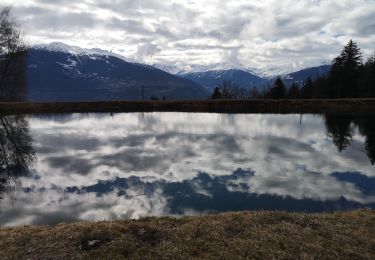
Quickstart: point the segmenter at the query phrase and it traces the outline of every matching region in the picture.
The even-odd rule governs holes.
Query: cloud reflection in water
[[[34,171],[34,178],[21,177],[22,188],[15,193],[16,201],[14,205],[10,205],[6,198],[0,201],[0,223],[4,225],[57,223],[81,220],[95,220],[149,216],[195,214],[233,210],[252,210],[265,209],[315,212],[319,211],[340,210],[361,207],[375,207],[375,170],[366,154],[365,145],[369,139],[363,135],[364,130],[354,128],[349,144],[344,149],[336,144],[341,137],[333,138],[327,130],[335,129],[330,118],[330,127],[326,129],[324,120],[319,116],[305,115],[301,126],[299,115],[244,115],[165,113],[135,113],[110,115],[102,114],[76,114],[65,116],[29,118],[30,130],[38,160]]]

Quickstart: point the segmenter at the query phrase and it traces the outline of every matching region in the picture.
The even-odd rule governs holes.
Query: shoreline
[[[306,258],[373,259],[375,255],[375,210],[356,210],[356,211],[312,214],[300,213],[272,212],[248,212],[226,213],[215,215],[176,218],[168,217],[159,217],[145,218],[138,220],[123,220],[96,222],[86,222],[67,224],[59,224],[55,226],[34,226],[0,227],[0,259],[121,259],[125,258],[134,259],[148,259],[173,258],[187,259],[196,258],[215,259],[219,258],[232,259]]]
[[[371,113],[375,112],[375,99],[324,99],[308,100],[299,99],[295,100],[199,100],[153,101],[109,101],[87,102],[0,102],[0,114],[18,114],[41,113],[67,113],[124,112],[181,112],[214,113],[275,113],[279,114],[298,113],[363,113]]]

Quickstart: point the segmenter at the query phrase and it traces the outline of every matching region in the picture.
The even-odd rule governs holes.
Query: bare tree
[[[249,95],[249,99],[258,99],[262,97],[262,95],[258,88],[257,87],[253,87],[250,91]]]
[[[0,7],[0,100],[19,100],[24,94],[24,89],[20,89],[25,87],[25,63],[26,45],[23,40],[19,27],[15,22],[12,16],[10,7]]]
[[[241,88],[237,86],[230,81],[223,81],[217,88],[220,93],[220,98],[225,99],[249,99],[249,91],[243,88]]]

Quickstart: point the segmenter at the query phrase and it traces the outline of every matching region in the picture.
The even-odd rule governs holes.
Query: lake
[[[207,214],[229,211],[258,210],[276,210],[306,212],[349,210],[359,208],[375,208],[375,115],[286,115],[252,114],[156,113],[119,113],[115,114],[77,114],[61,115],[1,116],[0,124],[0,225],[53,224],[63,222],[108,220],[170,215],[177,216]]]

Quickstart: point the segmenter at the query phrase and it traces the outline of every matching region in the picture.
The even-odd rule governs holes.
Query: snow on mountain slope
[[[313,80],[326,75],[328,74],[331,68],[331,65],[323,65],[319,66],[305,69],[288,74],[283,76],[282,78],[285,84],[289,86],[294,82],[301,86],[306,80],[306,79],[310,77]]]
[[[272,79],[278,76],[283,76],[291,74],[305,69],[312,68],[329,65],[331,64],[331,62],[327,60],[321,59],[315,59],[317,60],[307,61],[300,64],[285,64],[274,66],[269,66],[261,68],[252,68],[250,67],[246,69],[247,71],[252,72],[258,76],[267,79]]]
[[[248,71],[241,70],[235,69],[230,69],[228,70],[216,70],[200,72],[188,73],[178,75],[180,76],[189,79],[205,87],[212,92],[213,89],[224,81],[229,81],[237,86],[245,89],[249,89],[253,87],[263,88],[268,85],[272,85],[275,79],[275,76],[265,78],[259,77],[255,74]],[[309,77],[314,80],[321,76],[327,75],[331,67],[330,65],[323,65],[319,66],[305,69],[295,72],[290,73],[282,76],[284,82],[288,87],[294,82],[300,85]]]
[[[90,73],[82,71],[85,66],[82,66],[82,57],[85,57],[85,63],[87,59],[103,64],[103,62],[110,68],[116,70],[113,64],[110,64],[109,57],[115,57],[119,59],[150,71],[154,70],[159,72],[164,71],[182,78],[189,80],[204,87],[206,91],[211,92],[213,88],[220,84],[225,80],[228,80],[240,87],[248,89],[255,86],[262,87],[272,84],[276,76],[280,75],[288,86],[293,82],[300,84],[308,77],[314,79],[319,76],[322,76],[328,73],[330,66],[328,61],[315,59],[310,61],[298,64],[285,64],[278,66],[269,66],[261,68],[248,67],[242,64],[217,63],[208,65],[172,64],[157,64],[149,65],[138,63],[134,60],[112,52],[96,48],[92,49],[87,49],[58,42],[34,46],[33,50],[40,50],[55,53],[59,53],[69,54],[67,58],[63,61],[56,61],[57,65],[61,66],[64,73],[72,78],[88,78],[97,77],[109,81],[112,76],[105,77],[99,72],[94,72]],[[30,69],[34,69],[39,65],[33,63],[28,65]],[[137,81],[143,81],[139,77]]]
[[[90,49],[67,45],[61,42],[53,42],[49,44],[39,44],[32,47],[36,49],[43,49],[53,51],[59,51],[72,54],[73,55],[90,55],[113,56],[128,62],[137,63],[141,64],[145,66],[150,66],[176,75],[201,72],[214,71],[241,70],[265,79],[271,79],[277,76],[281,76],[290,74],[304,69],[316,67],[324,65],[328,65],[332,62],[324,59],[315,59],[310,61],[306,61],[298,64],[282,64],[274,66],[273,65],[262,67],[250,67],[244,64],[235,64],[224,62],[205,65],[197,64],[180,64],[156,63],[147,65],[140,63],[135,60],[113,52],[97,48]]]
[[[40,44],[32,46],[33,49],[45,50],[50,51],[57,52],[61,52],[68,53],[74,55],[78,55],[99,56],[113,56],[128,62],[137,63],[134,59],[127,58],[117,53],[116,53],[98,48],[86,49],[88,48],[80,48],[82,47],[68,45],[64,43],[60,42],[51,42],[53,43],[45,44]]]
[[[153,64],[153,66],[168,72],[172,74],[179,75],[189,74],[196,73],[203,73],[211,71],[218,71],[239,70],[244,71],[261,78],[269,80],[274,78],[278,76],[283,76],[305,69],[310,68],[317,67],[330,64],[330,61],[324,60],[315,60],[297,64],[286,64],[275,66],[270,66],[255,68],[257,67],[249,67],[243,64],[218,63],[213,64],[209,65],[180,65],[158,64]]]
[[[237,69],[231,69],[227,70],[214,70],[203,72],[180,74],[180,76],[193,81],[205,87],[210,91],[214,90],[213,89],[224,81],[229,81],[237,86],[242,88],[249,89],[253,87],[263,87],[267,85],[268,81],[255,75],[245,71]]]
[[[34,101],[80,101],[113,100],[131,100],[142,99],[142,93],[144,93],[144,98],[148,99],[152,96],[161,98],[165,97],[168,99],[196,99],[207,98],[209,94],[206,89],[195,83],[189,80],[181,78],[150,66],[137,63],[128,62],[105,51],[94,49],[88,50],[62,44],[51,44],[47,46],[39,46],[28,51],[26,63],[27,63],[27,79],[28,99]]]
[[[205,65],[201,65],[197,64],[193,65],[185,64],[187,65],[179,65],[157,64],[153,64],[152,66],[163,70],[168,72],[172,74],[179,75],[191,73],[205,72],[210,71],[219,71],[235,69],[236,70],[245,70],[243,66],[237,66],[232,64],[222,63],[214,63],[216,64]]]

